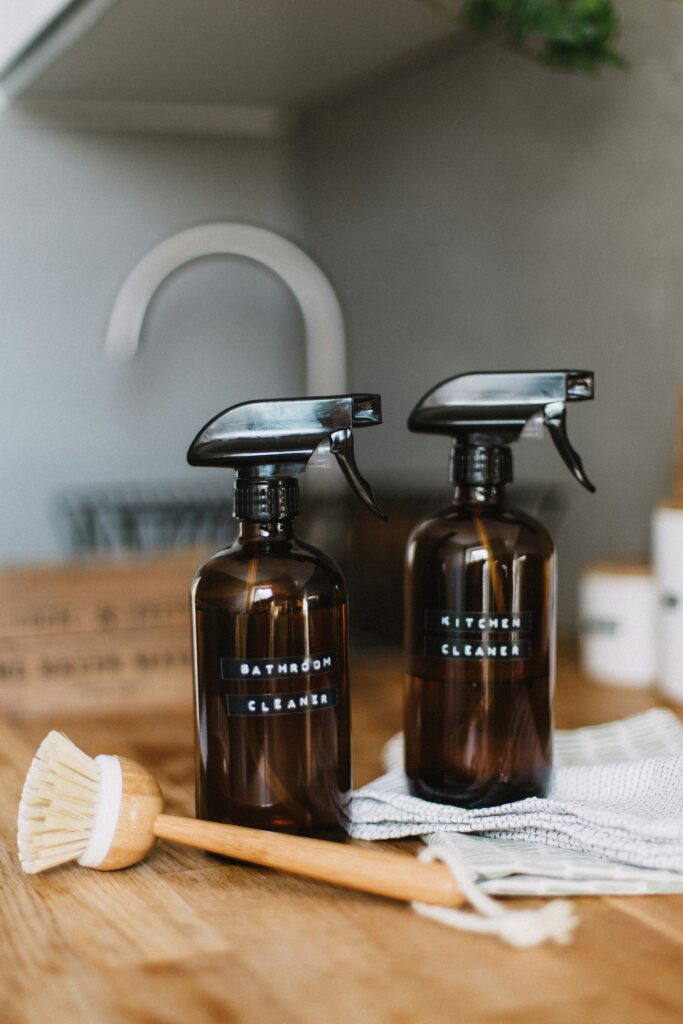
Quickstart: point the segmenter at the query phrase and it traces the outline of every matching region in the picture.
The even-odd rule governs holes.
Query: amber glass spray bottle
[[[464,374],[441,383],[424,396],[410,415],[408,426],[412,431],[450,435],[453,439],[450,476],[455,487],[454,502],[424,519],[413,531],[407,546],[405,597],[405,636],[406,670],[405,717],[406,771],[413,794],[425,799],[473,808],[496,805],[544,794],[551,766],[555,628],[555,571],[553,542],[544,528],[535,519],[507,507],[504,488],[513,476],[510,443],[542,422],[548,429],[562,459],[583,486],[594,491],[565,432],[566,402],[593,398],[593,374],[584,370]]]
[[[367,394],[243,403],[222,412],[202,429],[189,449],[187,461],[196,466],[220,466],[235,469],[235,515],[241,522],[240,535],[232,546],[208,559],[197,572],[192,587],[195,687],[197,816],[205,819],[335,839],[342,837],[351,785],[350,717],[348,682],[347,599],[343,576],[328,556],[294,537],[292,522],[299,509],[298,475],[303,473],[315,451],[325,447],[335,455],[351,487],[377,515],[384,517],[354,461],[352,429],[381,423],[380,396]]]

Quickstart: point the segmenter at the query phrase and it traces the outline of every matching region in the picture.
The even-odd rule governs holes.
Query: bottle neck
[[[481,485],[455,484],[453,503],[457,505],[467,505],[471,507],[496,506],[502,506],[504,498],[504,485]]]
[[[242,520],[240,524],[239,541],[243,543],[285,541],[293,538],[293,520],[288,518],[268,522],[257,520]]]

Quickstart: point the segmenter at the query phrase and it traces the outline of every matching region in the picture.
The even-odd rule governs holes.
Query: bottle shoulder
[[[551,536],[543,525],[527,513],[509,506],[493,506],[475,507],[449,504],[428,515],[417,523],[410,535],[408,543],[408,553],[417,549],[444,548],[462,549],[479,548],[487,544],[495,543],[498,548],[514,554],[533,553],[548,557],[553,554],[554,546]]]
[[[261,600],[284,600],[300,599],[309,595],[331,594],[345,601],[346,588],[342,573],[331,558],[314,547],[296,538],[271,542],[258,541],[244,543],[237,539],[230,547],[217,552],[200,565],[192,582],[192,596],[195,601],[221,599],[259,589]]]

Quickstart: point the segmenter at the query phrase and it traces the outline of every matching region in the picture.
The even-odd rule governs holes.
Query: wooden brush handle
[[[444,906],[459,906],[464,900],[446,866],[440,863],[426,863],[409,856],[391,852],[260,830],[161,814],[154,823],[154,834],[161,839],[336,885],[403,901],[415,901]]]

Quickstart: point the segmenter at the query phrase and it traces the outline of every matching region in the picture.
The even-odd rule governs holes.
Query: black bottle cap
[[[234,514],[236,518],[262,522],[272,522],[296,516],[300,510],[298,480],[292,477],[274,478],[269,479],[244,477],[238,475],[235,480]]]
[[[451,454],[451,480],[453,484],[462,484],[474,486],[494,486],[506,484],[512,480],[512,450],[506,446],[475,446],[463,445],[456,442],[453,446]]]

